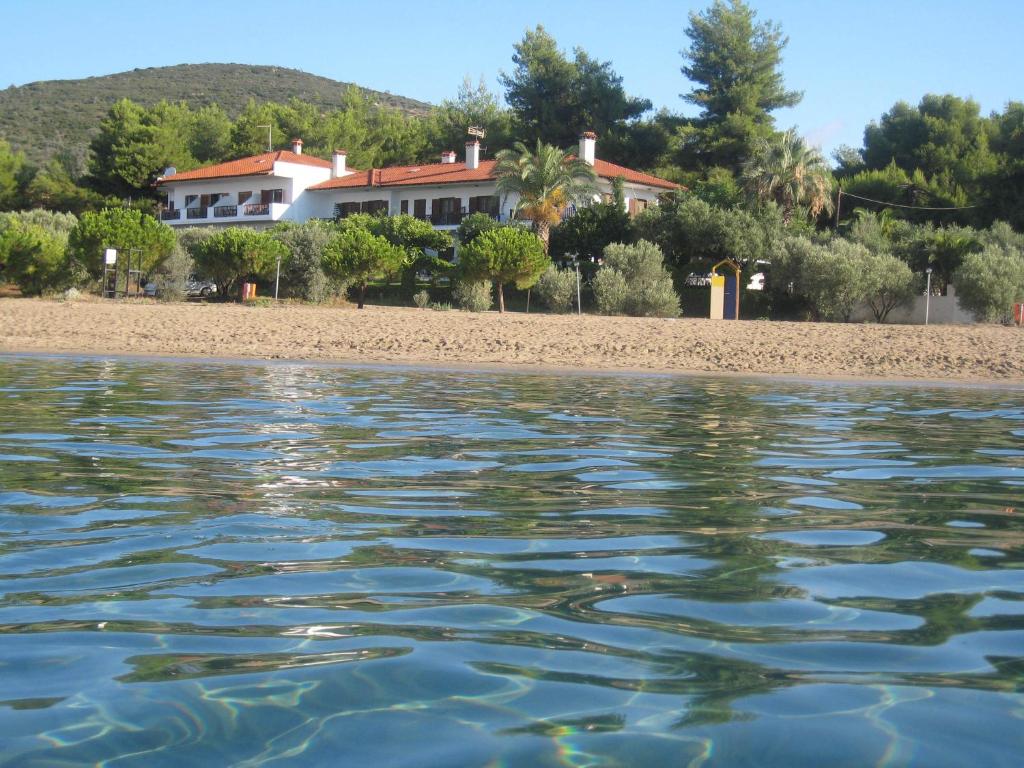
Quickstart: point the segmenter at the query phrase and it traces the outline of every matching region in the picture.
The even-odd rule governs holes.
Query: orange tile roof
[[[278,150],[236,160],[204,167],[157,179],[156,185],[174,182],[257,175],[268,175],[272,173],[274,162],[285,162],[320,167],[328,169],[332,166],[331,162],[310,156],[296,154],[288,150]]]
[[[309,187],[310,190],[323,190],[385,186],[429,185],[491,181],[496,178],[494,172],[495,160],[480,161],[478,168],[470,170],[463,163],[443,163],[392,167],[365,171],[358,171],[343,177],[331,179]],[[610,179],[622,176],[625,181],[668,189],[678,189],[679,185],[663,179],[597,159],[594,166],[598,176]]]

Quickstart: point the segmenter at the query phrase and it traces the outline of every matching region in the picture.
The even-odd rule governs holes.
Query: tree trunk
[[[545,254],[548,254],[550,230],[550,224],[545,221],[535,221],[535,227],[536,233],[542,242]]]
[[[364,301],[367,284],[364,282],[360,284],[357,308],[360,309],[364,309]]]
[[[503,284],[500,282],[497,283],[497,288],[499,304],[499,312],[504,313],[505,309],[503,293]]]

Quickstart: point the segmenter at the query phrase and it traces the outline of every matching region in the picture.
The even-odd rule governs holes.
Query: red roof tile
[[[326,168],[331,168],[331,162],[310,156],[296,154],[288,150],[280,150],[183,172],[157,179],[156,185],[174,182],[257,175],[268,175],[272,173],[274,162],[284,162]]]
[[[494,168],[496,160],[480,161],[477,169],[468,169],[464,163],[445,163],[392,167],[367,171],[358,171],[346,176],[325,181],[308,188],[312,190],[323,190],[385,186],[429,185],[490,181],[495,179]],[[599,177],[611,179],[622,176],[625,181],[668,189],[678,189],[679,185],[657,177],[596,159],[594,168]]]

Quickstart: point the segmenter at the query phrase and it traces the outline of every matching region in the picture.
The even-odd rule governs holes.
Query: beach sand
[[[766,374],[819,377],[1024,382],[1024,329],[993,326],[913,326],[763,321],[724,321],[510,313],[473,313],[386,307],[350,308],[285,304],[273,306],[135,301],[58,301],[0,298],[0,351],[250,358],[355,362],[422,363],[447,366],[491,365],[592,370]]]

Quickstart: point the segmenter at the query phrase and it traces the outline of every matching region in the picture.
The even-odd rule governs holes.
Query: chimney
[[[591,131],[587,131],[581,134],[579,141],[579,158],[591,166],[595,165],[595,149],[597,134]]]
[[[333,153],[332,160],[332,167],[331,178],[338,178],[347,175],[346,165],[347,159],[347,154],[345,150],[336,149]]]
[[[479,167],[480,145],[479,141],[473,140],[475,141],[466,142],[466,165],[467,169],[476,169]]]
[[[294,154],[301,155],[302,151],[303,141],[299,138],[293,138],[291,143],[292,145],[292,151]]]
[[[456,161],[456,154],[454,150],[450,150],[442,152],[441,157],[441,164],[454,164]]]

